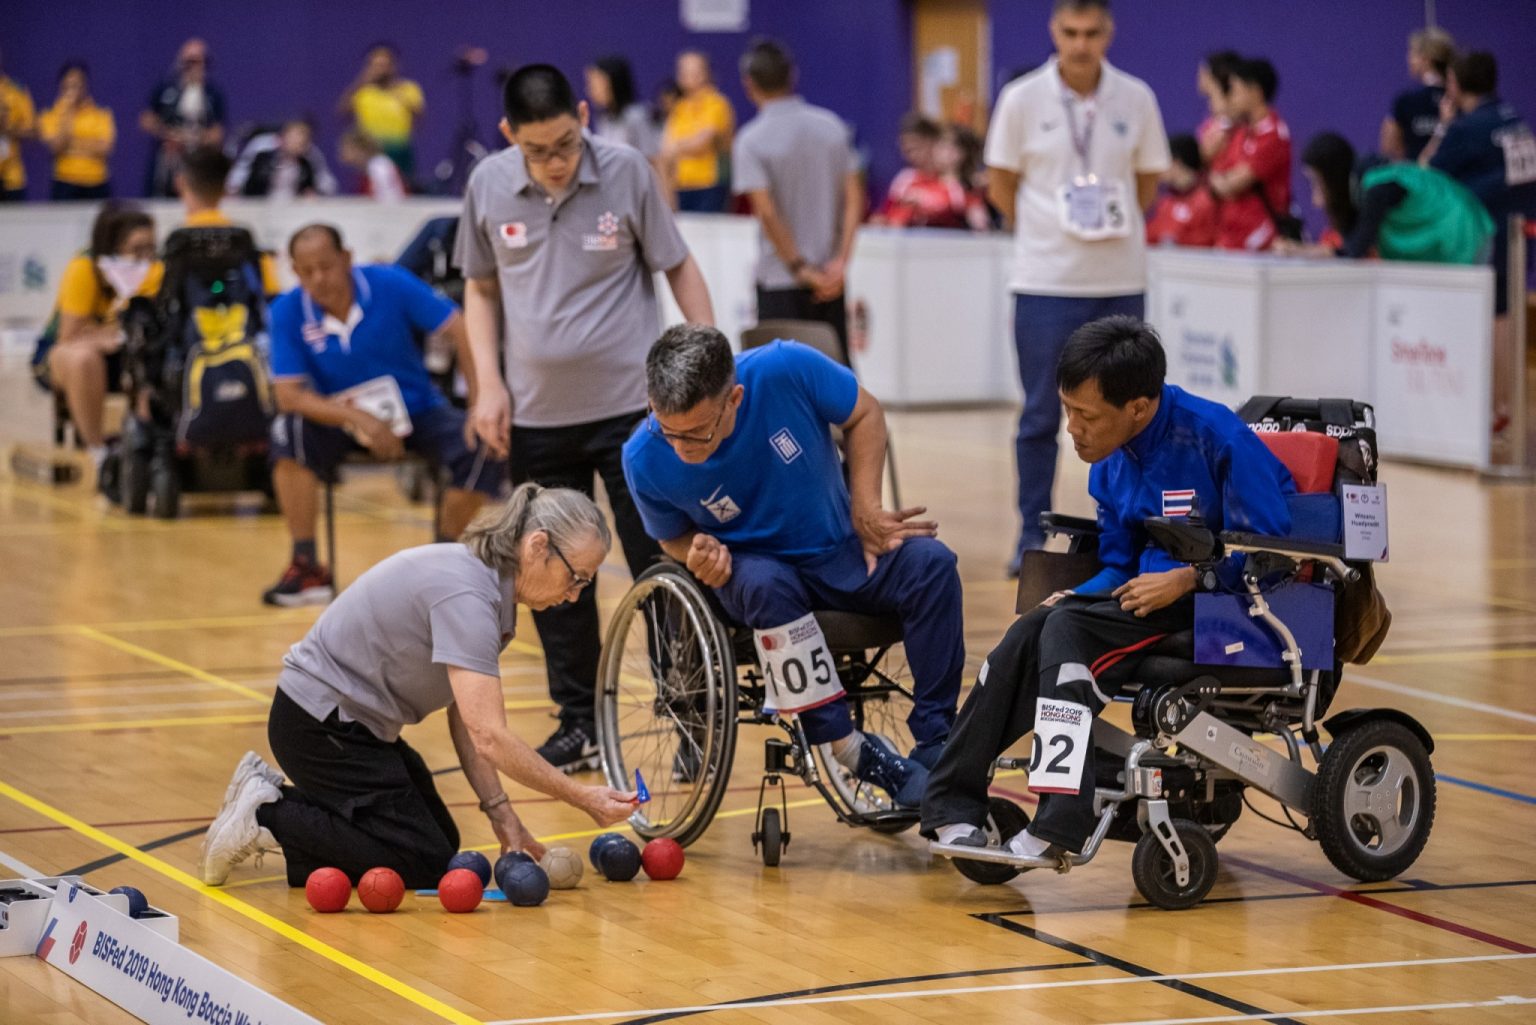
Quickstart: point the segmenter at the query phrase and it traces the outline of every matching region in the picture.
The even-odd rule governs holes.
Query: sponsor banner
[[[151,1025],[186,1025],[189,1021],[211,1025],[319,1025],[318,1019],[306,1015],[84,892],[79,886],[64,884],[56,891],[49,916],[38,943],[35,955]]]

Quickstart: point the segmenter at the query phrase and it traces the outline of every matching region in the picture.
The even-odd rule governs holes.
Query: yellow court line
[[[1536,734],[1465,733],[1449,733],[1445,734],[1436,734],[1433,739],[1437,742],[1448,741],[1508,741],[1527,742],[1536,741]]]
[[[123,652],[146,660],[212,685],[222,688],[264,704],[271,702],[271,696],[232,682],[188,664],[115,637],[90,627],[81,626],[76,629],[77,633]]]
[[[46,818],[75,832],[257,923],[423,1009],[457,1025],[483,1025],[480,1020],[421,991],[253,906],[214,887],[205,886],[190,874],[70,815],[0,780],[0,794]]]
[[[1400,665],[1450,663],[1465,661],[1486,661],[1519,660],[1536,658],[1536,648],[1525,647],[1502,649],[1494,648],[1430,651],[1399,654],[1378,654],[1372,660],[1372,665]]]

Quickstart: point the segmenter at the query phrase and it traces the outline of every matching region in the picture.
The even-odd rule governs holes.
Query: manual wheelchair
[[[765,865],[776,866],[790,841],[784,776],[797,776],[824,798],[842,823],[890,834],[906,830],[917,822],[918,810],[898,807],[884,791],[855,778],[833,758],[828,745],[810,745],[798,720],[765,707],[767,692],[750,629],[730,625],[712,592],[674,561],[662,561],[641,574],[618,604],[607,632],[599,664],[596,721],[601,762],[609,785],[628,790],[638,769],[651,796],[628,821],[643,838],[669,837],[686,846],[699,838],[711,823],[728,788],[740,725],[772,725],[782,734],[766,740],[753,839]],[[829,667],[840,678],[856,729],[886,737],[903,753],[914,745],[907,718],[913,708],[911,678],[905,661],[900,624],[895,617],[818,610],[815,615],[827,642]]]
[[[1132,704],[1132,734],[1100,718],[1094,721],[1096,827],[1079,854],[1034,858],[1015,855],[1001,845],[1029,823],[1023,808],[997,795],[990,799],[987,848],[932,843],[931,848],[974,882],[1000,885],[1026,869],[1049,868],[1064,872],[1093,860],[1106,839],[1133,842],[1133,882],[1150,903],[1165,910],[1192,907],[1208,895],[1217,874],[1216,843],[1239,818],[1250,787],[1279,801],[1291,826],[1318,842],[1336,869],[1362,882],[1389,879],[1411,867],[1427,842],[1436,809],[1431,735],[1416,719],[1395,709],[1351,709],[1322,720],[1340,681],[1342,662],[1334,657],[1335,601],[1358,601],[1347,588],[1372,588],[1370,562],[1346,561],[1342,533],[1344,485],[1375,483],[1374,418],[1369,406],[1340,400],[1259,399],[1239,410],[1291,472],[1300,493],[1290,500],[1294,536],[1279,538],[1208,530],[1197,518],[1151,518],[1144,524],[1151,539],[1178,560],[1196,566],[1204,593],[1221,591],[1214,567],[1228,554],[1243,553],[1242,592],[1203,606],[1198,595],[1194,629],[1165,637],[1152,648],[1117,699]],[[1032,588],[1021,574],[1020,610],[1027,610],[1053,591],[1089,576],[1098,531],[1094,521],[1046,513],[1041,526],[1070,540],[1066,553],[1040,553]],[[1219,664],[1235,652],[1266,650],[1272,658],[1266,665]],[[1029,759],[999,758],[997,769],[1033,769],[1041,757],[1037,741]],[[1298,638],[1302,618],[1313,621],[1308,645],[1327,651],[1307,653]],[[1258,741],[1266,734],[1283,740],[1283,752]],[[1355,655],[1362,662],[1375,648],[1369,644]],[[1053,583],[1052,565],[1065,572]]]

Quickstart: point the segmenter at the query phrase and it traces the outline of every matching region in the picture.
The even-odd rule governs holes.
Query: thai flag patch
[[[1186,517],[1192,514],[1196,493],[1192,488],[1187,490],[1166,490],[1162,492],[1162,515],[1166,517]]]

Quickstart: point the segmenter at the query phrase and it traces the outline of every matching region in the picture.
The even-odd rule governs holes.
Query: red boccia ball
[[[400,905],[404,895],[403,879],[393,870],[385,867],[377,867],[367,871],[360,880],[357,888],[360,901],[369,912],[381,914],[393,912]]]
[[[351,894],[351,885],[349,879],[341,870],[331,867],[325,867],[314,870],[308,877],[305,888],[306,898],[313,909],[322,913],[333,913],[343,911],[349,902]]]
[[[484,890],[479,878],[475,872],[466,868],[452,869],[444,875],[438,884],[438,896],[444,908],[452,913],[465,913],[473,911],[481,902]]]
[[[681,873],[685,859],[683,847],[674,839],[663,837],[651,840],[645,846],[642,852],[642,865],[648,878],[659,881],[674,879]]]

